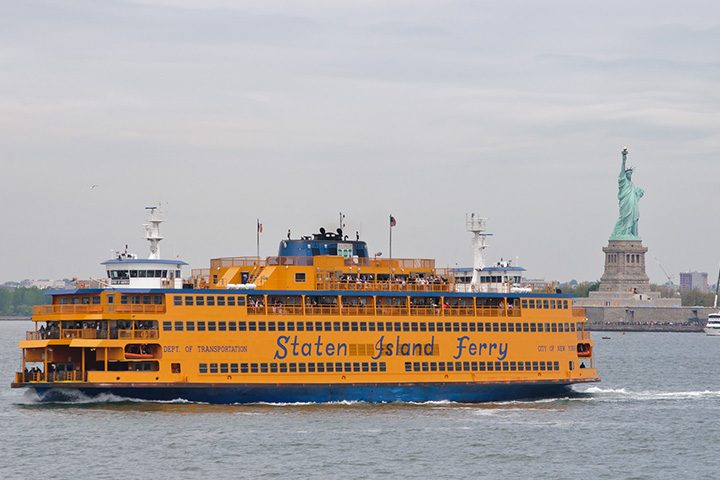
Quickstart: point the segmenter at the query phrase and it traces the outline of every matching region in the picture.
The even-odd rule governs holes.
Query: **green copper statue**
[[[609,240],[640,240],[638,233],[639,207],[639,200],[644,194],[643,190],[635,187],[631,180],[633,168],[626,168],[627,147],[622,150],[622,164],[618,180],[618,188],[619,216],[611,236]]]

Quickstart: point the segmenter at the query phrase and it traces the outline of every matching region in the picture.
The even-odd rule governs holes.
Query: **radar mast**
[[[145,238],[150,242],[150,254],[148,259],[161,259],[160,254],[159,243],[163,238],[160,232],[160,223],[164,222],[165,219],[157,206],[145,207],[149,214],[148,223],[143,224],[146,230],[146,234]]]
[[[466,213],[466,223],[467,231],[471,232],[474,236],[471,244],[474,252],[473,273],[471,281],[471,286],[474,287],[478,285],[479,272],[486,266],[484,262],[482,251],[487,247],[487,237],[493,235],[486,232],[486,224],[487,218],[481,218],[474,213],[471,213],[469,220]]]

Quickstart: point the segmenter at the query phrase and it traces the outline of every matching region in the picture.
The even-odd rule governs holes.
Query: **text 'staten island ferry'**
[[[593,361],[593,342],[584,328],[584,310],[571,308],[571,296],[557,293],[548,285],[516,285],[517,266],[483,268],[481,251],[485,247],[484,220],[472,215],[467,227],[475,236],[475,262],[472,279],[466,283],[455,276],[455,270],[435,268],[435,260],[370,257],[365,242],[322,229],[315,235],[281,241],[278,257],[244,257],[212,259],[209,269],[193,271],[192,280],[183,282],[181,261],[160,259],[158,246],[162,217],[151,207],[146,238],[151,242],[151,256],[143,260],[125,252],[106,262],[107,280],[78,281],[77,288],[50,292],[52,305],[34,307],[34,328],[19,345],[22,350],[22,369],[11,386],[34,388],[41,400],[50,401],[105,394],[148,400],[185,400],[215,403],[361,401],[441,401],[476,402],[554,396],[566,393],[570,384],[599,381]]]

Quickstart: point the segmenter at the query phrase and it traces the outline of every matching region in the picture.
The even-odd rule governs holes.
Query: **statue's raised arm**
[[[644,194],[643,190],[635,187],[631,180],[633,169],[626,167],[627,148],[622,149],[622,161],[620,173],[618,179],[618,191],[619,213],[618,219],[610,239],[613,240],[640,240],[638,233],[639,209],[639,200]]]

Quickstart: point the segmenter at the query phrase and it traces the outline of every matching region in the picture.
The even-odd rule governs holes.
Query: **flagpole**
[[[392,271],[392,226],[393,228],[392,221],[393,217],[394,216],[390,215],[390,220],[389,247],[389,274],[390,282],[392,282],[392,276],[393,278]]]
[[[260,229],[261,227],[260,226],[259,219],[257,219],[256,232],[257,252],[257,260],[259,265],[260,254],[259,256],[259,247]]]

